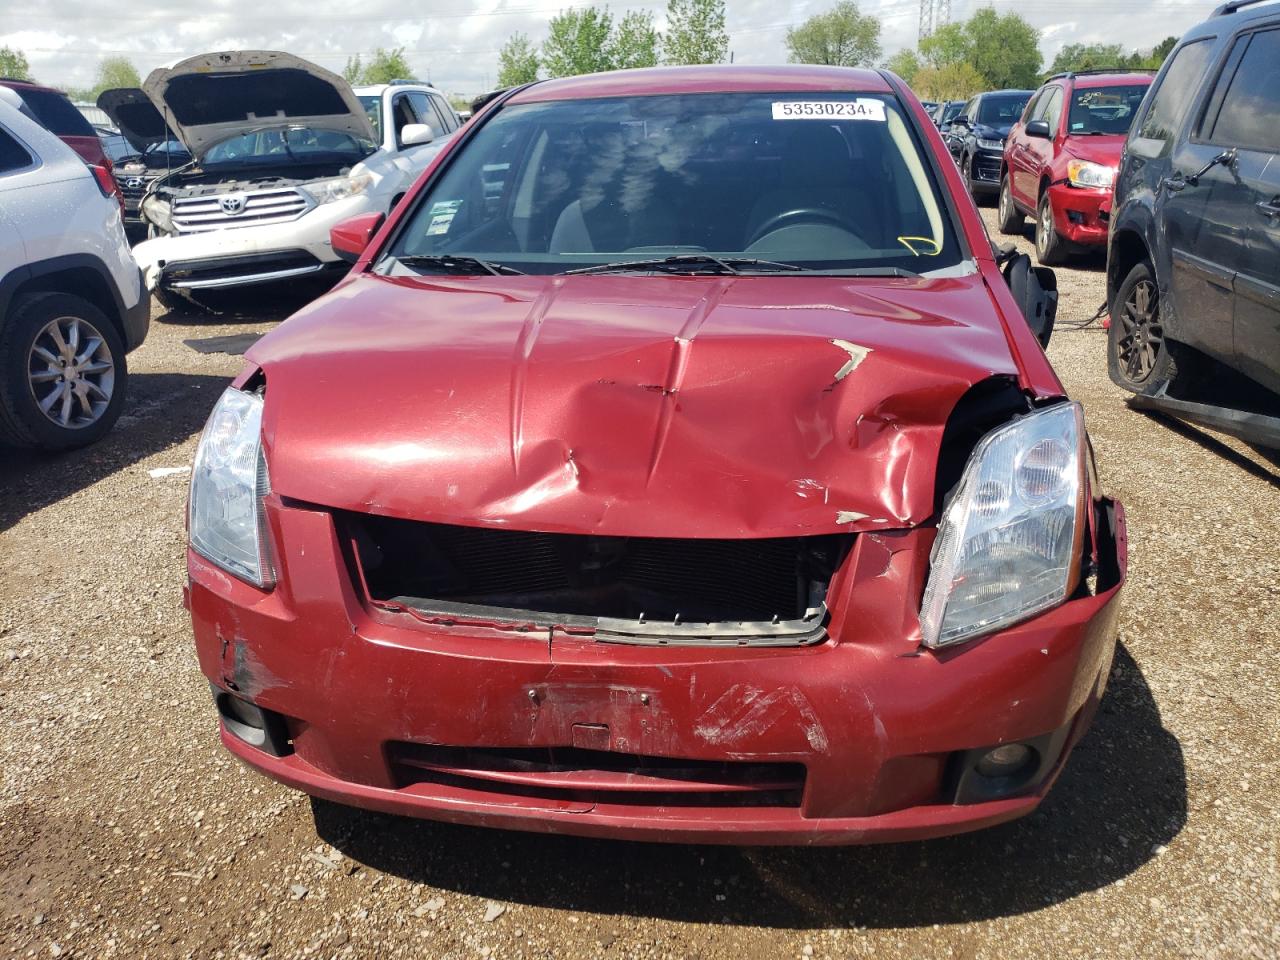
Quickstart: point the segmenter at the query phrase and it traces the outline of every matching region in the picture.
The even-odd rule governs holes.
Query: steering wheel
[[[846,218],[828,209],[815,207],[789,209],[770,217],[759,226],[745,245],[748,249],[764,237],[794,222],[818,222],[830,225],[857,236],[857,231]]]

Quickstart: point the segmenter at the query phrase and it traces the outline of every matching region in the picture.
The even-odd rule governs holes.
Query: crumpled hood
[[[1127,135],[1092,135],[1088,136],[1067,136],[1064,145],[1066,151],[1077,158],[1115,168],[1120,164]]]
[[[596,534],[733,538],[811,534],[912,526],[933,514],[936,456],[947,415],[968,386],[992,374],[1017,375],[1007,340],[982,279],[686,278],[617,276],[390,279],[363,274],[295,315],[252,348],[247,358],[264,369],[267,384],[264,432],[272,489],[280,495],[325,506],[439,522]]]
[[[182,61],[173,66],[154,70],[147,76],[142,89],[194,156],[201,156],[208,148],[228,137],[274,125],[287,124],[344,132],[370,141],[375,139],[369,119],[345,78],[286,52],[249,50],[206,53]]]

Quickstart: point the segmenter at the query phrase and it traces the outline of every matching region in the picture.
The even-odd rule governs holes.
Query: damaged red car
[[[537,83],[495,97],[387,217],[367,216],[334,229],[334,246],[357,261],[348,278],[261,340],[213,412],[198,447],[190,495],[187,605],[228,750],[268,776],[318,797],[380,811],[495,827],[660,841],[831,844],[924,838],[999,824],[1036,808],[1088,726],[1109,674],[1126,563],[1124,511],[1100,491],[1079,405],[1068,400],[1041,347],[1053,314],[1052,275],[995,253],[947,151],[917,100],[893,74],[825,67],[650,69]]]

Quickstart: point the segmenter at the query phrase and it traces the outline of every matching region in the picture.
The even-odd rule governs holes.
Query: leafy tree
[[[938,101],[967,99],[974,94],[988,88],[988,84],[984,77],[968,62],[955,62],[938,67],[932,66],[924,66],[917,72],[911,85],[913,89],[921,98]]]
[[[352,57],[348,57],[347,63],[342,72],[343,77],[351,84],[359,83],[363,69],[361,56],[357,54]]]
[[[378,47],[371,55],[368,63],[363,66],[359,75],[360,82],[367,84],[375,84],[388,83],[393,80],[413,78],[414,72],[405,55],[404,48],[383,49]]]
[[[652,13],[648,11],[633,11],[624,15],[610,41],[610,56],[614,69],[628,69],[655,66],[660,61],[661,38],[654,26]]]
[[[678,65],[722,63],[727,59],[729,42],[725,24],[726,20],[724,0],[669,0],[667,11],[667,31],[663,45],[665,63]]]
[[[850,67],[871,66],[881,54],[880,36],[881,24],[874,16],[861,14],[856,4],[850,0],[842,0],[828,12],[811,17],[798,27],[788,29],[785,40],[789,62],[833,65]]]
[[[1167,58],[1177,43],[1179,38],[1175,36],[1169,36],[1155,46],[1151,54],[1147,59],[1147,66],[1155,68],[1159,68]]]
[[[923,66],[916,51],[904,47],[885,62],[885,68],[900,76],[904,82],[911,86],[915,78]]]
[[[591,6],[580,10],[574,9],[563,11],[550,21],[550,32],[542,47],[542,64],[551,78],[606,71],[614,68],[612,44],[613,18],[607,9]]]
[[[1056,56],[1049,68],[1050,73],[1128,66],[1130,59],[1121,44],[1085,44],[1076,43],[1065,45]]]
[[[497,88],[503,88],[520,85],[534,81],[538,78],[539,60],[537,51],[525,33],[514,33],[500,49]]]
[[[993,88],[1033,88],[1038,86],[1043,59],[1039,49],[1040,32],[1016,13],[1000,15],[990,6],[977,11],[963,26],[969,42],[969,62]]]
[[[98,94],[107,89],[137,87],[141,86],[141,79],[135,67],[125,56],[109,56],[103,58],[98,65],[95,84],[88,99],[95,100]]]
[[[33,79],[27,59],[23,53],[19,50],[7,47],[0,47],[0,76],[22,80],[29,80]]]
[[[963,62],[969,58],[970,53],[968,37],[963,23],[957,22],[944,25],[935,30],[930,36],[921,40],[919,44],[919,54],[923,62],[930,67],[938,68]]]

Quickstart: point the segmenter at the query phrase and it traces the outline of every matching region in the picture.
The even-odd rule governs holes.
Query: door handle
[[[1280,216],[1280,195],[1268,201],[1261,201],[1256,204],[1257,208],[1263,216],[1269,219],[1274,219]]]

